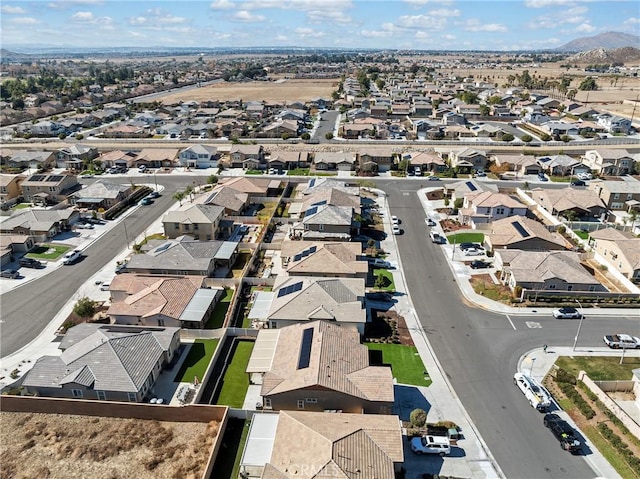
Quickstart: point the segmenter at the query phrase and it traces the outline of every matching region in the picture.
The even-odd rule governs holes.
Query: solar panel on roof
[[[162,252],[168,249],[171,245],[170,243],[166,243],[156,248],[155,252],[157,253]]]
[[[308,368],[310,363],[310,357],[313,337],[314,329],[312,328],[307,328],[303,330],[303,331],[297,369],[301,369]]]
[[[49,181],[56,182],[61,181],[64,177],[65,176],[57,175],[51,175],[53,176],[49,176]]]
[[[313,206],[313,207],[306,210],[305,212],[305,216],[309,216],[315,214],[317,211],[317,206]]]
[[[309,187],[314,187],[316,180],[315,178],[314,178],[309,181]]]
[[[477,187],[470,181],[466,182],[466,184],[471,191],[476,191],[477,189]]]
[[[278,293],[277,297],[281,297],[301,290],[302,286],[302,282],[298,282],[280,289]]]
[[[318,206],[323,205],[327,203],[327,200],[321,200],[321,201],[313,203],[312,206]]]
[[[43,175],[33,175],[30,179],[30,181],[42,181],[45,176]]]
[[[297,254],[295,255],[294,256],[294,261],[300,261],[302,259],[302,255],[301,254]]]
[[[518,221],[514,221],[511,223],[513,226],[523,238],[526,238],[530,236],[530,235]]]
[[[315,246],[313,246],[309,248],[309,253],[311,254],[316,252],[317,251],[317,247]]]

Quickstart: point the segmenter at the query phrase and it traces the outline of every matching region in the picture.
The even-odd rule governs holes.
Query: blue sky
[[[1,39],[2,46],[21,45],[77,46],[87,47],[150,46],[214,47],[237,46],[281,46],[363,48],[512,50],[553,48],[578,37],[589,36],[608,31],[619,31],[638,34],[640,30],[640,5],[637,1],[543,0],[456,1],[452,0],[293,0],[127,1],[95,0],[1,0]]]

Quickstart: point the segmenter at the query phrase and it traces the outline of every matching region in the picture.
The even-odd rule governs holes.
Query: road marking
[[[411,194],[407,192],[405,192],[404,191],[403,196],[408,196]]]
[[[505,314],[506,317],[514,330],[517,330],[516,326],[514,324],[508,314]]]
[[[535,329],[540,328],[542,327],[540,323],[538,322],[528,321],[524,324],[526,324],[528,328]]]

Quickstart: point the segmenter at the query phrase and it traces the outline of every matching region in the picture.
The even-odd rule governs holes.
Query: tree
[[[571,100],[574,100],[577,94],[577,90],[576,89],[572,89],[567,92],[567,98]]]
[[[560,140],[566,143],[570,142],[572,139],[572,137],[568,135],[565,134],[560,137]]]
[[[208,176],[207,180],[207,184],[217,184],[218,180],[218,177],[219,176],[211,174],[213,175]]]
[[[547,142],[551,140],[551,136],[549,134],[545,133],[544,133],[540,135],[540,139],[545,142]]]
[[[332,132],[328,132],[325,134],[325,138],[328,140],[334,139],[333,138],[334,136]]]
[[[185,193],[181,191],[177,191],[179,192],[174,193],[172,197],[175,200],[179,202],[179,203],[181,207],[182,201],[185,197]]]
[[[190,185],[188,185],[185,189],[184,194],[185,196],[189,196],[190,201],[193,202],[195,192],[194,188]]]
[[[590,76],[588,76],[581,82],[578,88],[582,91],[593,91],[598,89],[598,86],[594,78]]]
[[[480,114],[483,116],[489,116],[490,112],[490,108],[488,105],[484,104],[483,104],[479,106],[479,108]]]
[[[406,172],[408,169],[410,164],[409,160],[405,159],[404,159],[399,162],[398,163],[398,170]]]
[[[92,317],[95,313],[96,307],[96,303],[87,297],[81,297],[73,308],[73,313],[83,318]]]
[[[302,134],[301,137],[302,140],[308,140],[312,137],[311,136],[308,132],[306,132]]]
[[[510,142],[514,140],[514,135],[509,133],[503,133],[501,137],[501,141],[508,142]]]
[[[625,219],[625,223],[627,221],[631,224],[631,229],[632,233],[635,225],[635,224],[640,216],[640,211],[635,209],[632,209],[628,211],[628,215]]]
[[[522,135],[521,138],[520,138],[522,142],[527,143],[531,142],[533,139],[531,135],[526,134]]]

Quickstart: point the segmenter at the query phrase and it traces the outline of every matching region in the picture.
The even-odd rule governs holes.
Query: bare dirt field
[[[297,101],[306,102],[317,97],[330,98],[337,85],[337,80],[327,80],[291,80],[272,82],[220,83],[164,96],[161,101],[166,104],[174,104],[180,101],[227,100],[260,101],[289,103]]]
[[[123,478],[200,478],[204,471],[211,446],[218,432],[218,422],[192,423],[35,413],[19,413],[1,412],[0,417],[1,426],[0,439],[0,478],[103,478],[108,479]]]

